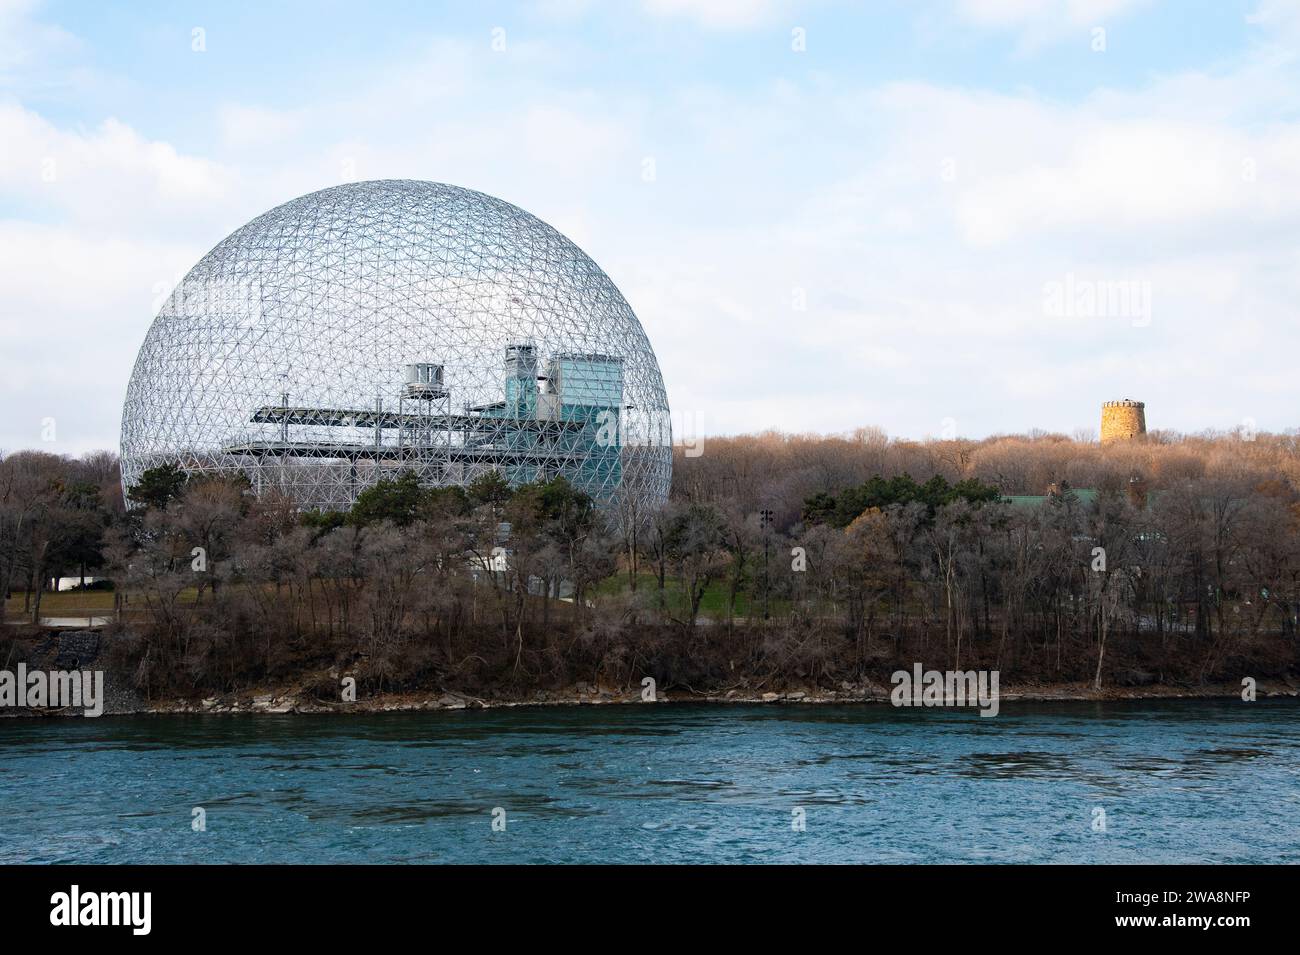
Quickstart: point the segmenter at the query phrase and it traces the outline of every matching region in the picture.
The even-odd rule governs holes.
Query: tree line
[[[631,497],[603,510],[561,478],[514,487],[492,471],[463,488],[429,489],[402,473],[363,492],[350,512],[304,512],[277,494],[253,495],[244,481],[195,477],[164,467],[147,472],[124,510],[112,454],[76,459],[25,451],[0,458],[0,579],[14,596],[8,616],[38,622],[46,579],[94,572],[114,581],[110,650],[145,695],[223,693],[270,682],[302,681],[322,698],[336,692],[338,672],[354,673],[369,690],[399,692],[434,686],[519,695],[580,680],[629,687],[650,675],[663,685],[713,691],[879,682],[900,665],[1001,669],[1004,682],[1187,683],[1291,674],[1300,648],[1300,499],[1295,439],[1284,435],[1164,437],[1117,447],[1047,435],[971,442],[891,442],[872,432],[849,439],[768,435],[707,441],[698,458],[678,449],[672,496],[664,507],[645,513]]]

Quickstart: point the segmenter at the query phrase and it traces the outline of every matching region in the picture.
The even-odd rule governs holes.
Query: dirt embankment
[[[794,679],[775,686],[768,681],[736,680],[728,686],[700,687],[678,683],[611,685],[580,681],[547,688],[504,686],[492,689],[435,684],[401,692],[369,692],[353,672],[336,667],[305,668],[290,681],[251,686],[226,694],[165,695],[147,699],[135,688],[129,668],[114,666],[98,631],[58,631],[41,634],[23,646],[22,657],[27,670],[103,669],[105,715],[204,713],[224,714],[371,713],[528,706],[681,703],[801,705],[820,704],[888,704],[893,687],[886,677],[827,685]],[[1159,699],[1242,699],[1242,680],[1199,683],[1156,680],[1155,674],[1125,671],[1125,679],[1095,690],[1090,682],[1015,681],[1003,678],[997,695],[1000,705],[1028,701],[1105,701]],[[1281,676],[1259,678],[1254,687],[1256,698],[1300,696],[1300,680],[1287,668]],[[0,707],[0,716],[81,716],[81,709]]]
[[[160,700],[146,703],[134,712],[163,713],[238,713],[261,714],[322,713],[354,714],[531,706],[681,704],[685,703],[794,705],[833,704],[889,704],[891,686],[876,684],[842,685],[838,688],[792,687],[782,691],[754,692],[734,689],[719,693],[695,692],[685,687],[655,690],[653,696],[640,687],[631,689],[582,683],[554,690],[538,690],[524,696],[507,694],[486,697],[461,691],[440,689],[427,692],[360,695],[354,700],[324,700],[303,691],[301,686],[262,688],[255,692],[191,700]],[[1231,684],[1210,684],[1199,686],[1104,687],[1096,691],[1089,684],[1017,685],[999,689],[999,703],[1050,701],[1104,701],[1161,699],[1242,699],[1242,686]],[[1257,684],[1256,698],[1300,696],[1300,686],[1285,681]]]

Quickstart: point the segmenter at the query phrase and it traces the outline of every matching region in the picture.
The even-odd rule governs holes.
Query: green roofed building
[[[1042,505],[1057,497],[1062,497],[1060,491],[1041,495],[1012,495],[1004,497],[1004,501],[1015,506],[1029,507]],[[1082,504],[1089,506],[1096,502],[1099,492],[1095,489],[1084,489],[1068,488],[1065,493],[1075,498]]]

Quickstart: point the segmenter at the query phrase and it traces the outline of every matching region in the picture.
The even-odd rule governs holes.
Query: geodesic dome
[[[149,328],[128,387],[122,422],[123,486],[127,494],[147,468],[173,462],[192,474],[245,474],[256,491],[279,488],[305,507],[346,509],[366,486],[411,469],[428,485],[463,484],[494,468],[515,484],[562,475],[607,507],[624,501],[646,510],[666,500],[671,474],[671,429],[666,394],[655,357],[638,319],[613,283],[589,257],[549,225],[509,203],[467,189],[418,181],[378,181],[343,185],[303,196],[259,216],[221,242],[190,271]]]

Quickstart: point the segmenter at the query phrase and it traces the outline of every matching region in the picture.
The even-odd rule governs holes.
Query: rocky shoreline
[[[166,714],[364,714],[522,707],[667,704],[826,705],[889,704],[890,687],[874,684],[843,686],[837,690],[818,688],[794,688],[784,691],[729,690],[723,693],[700,693],[681,688],[657,692],[653,700],[642,699],[640,687],[631,690],[581,683],[562,689],[537,691],[527,698],[489,698],[458,691],[430,693],[383,694],[350,702],[328,703],[305,697],[292,688],[264,689],[259,692],[191,700],[152,701],[136,707],[116,705],[106,710],[106,715]],[[1000,693],[1001,704],[1028,702],[1099,702],[1171,699],[1241,699],[1241,686],[1230,684],[1190,686],[1105,687],[1098,691],[1085,684],[1052,684],[1037,686],[1015,686]],[[1257,698],[1300,698],[1300,687],[1281,682],[1258,685]]]
[[[566,687],[517,694],[485,695],[452,688],[401,693],[359,694],[354,702],[343,701],[343,690],[350,672],[334,669],[304,672],[292,683],[254,687],[225,695],[200,698],[145,699],[132,687],[128,675],[105,667],[103,715],[238,714],[364,714],[548,706],[674,704],[808,705],[889,705],[892,685],[871,681],[840,683],[836,688],[802,685],[774,689],[740,684],[724,690],[702,692],[682,685],[657,690],[651,699],[644,699],[642,686],[617,687],[581,681]],[[1128,685],[1115,684],[1095,691],[1089,683],[1004,684],[998,696],[999,704],[1058,702],[1099,702],[1174,699],[1242,699],[1241,682],[1202,684],[1156,683],[1154,674],[1133,672]],[[105,665],[100,656],[100,633],[92,631],[51,632],[37,642],[27,667],[45,669],[90,669]],[[1255,688],[1257,699],[1300,697],[1300,681],[1291,673],[1278,678],[1260,678]],[[82,716],[80,709],[0,707],[0,717]],[[322,687],[338,686],[338,700],[321,700]]]

